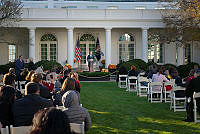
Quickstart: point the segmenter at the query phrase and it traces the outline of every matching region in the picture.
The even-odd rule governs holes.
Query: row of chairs
[[[1,134],[28,134],[30,130],[31,127],[29,126],[13,127],[12,124],[9,128],[8,125],[6,128],[2,128],[1,130]],[[82,124],[72,123],[70,123],[70,127],[72,132],[74,132],[78,134],[83,134],[85,133],[84,128],[84,121]]]
[[[121,88],[127,88],[127,91],[132,91],[132,90],[136,92],[138,96],[146,96],[150,99],[147,99],[151,102],[162,102],[163,97],[162,94],[163,92],[164,94],[164,101],[169,103],[170,99],[167,98],[167,94],[170,94],[170,91],[167,91],[165,87],[168,86],[174,86],[175,82],[173,79],[173,81],[164,83],[164,85],[160,82],[151,82],[151,79],[147,79],[147,77],[141,77],[131,76],[127,77],[127,75],[119,75],[119,81],[118,86]],[[152,90],[154,86],[160,86],[161,88],[161,90],[157,91]],[[153,98],[153,96],[151,95],[155,94],[153,93],[160,94],[159,101],[157,98]]]
[[[121,88],[127,88],[127,91],[131,91],[131,86],[133,86],[133,91],[136,91],[138,96],[146,96],[148,97],[148,101],[153,102],[162,102],[163,98],[165,103],[168,102],[170,102],[170,111],[172,108],[174,112],[179,111],[186,111],[186,97],[176,97],[176,91],[183,91],[186,89],[183,87],[176,87],[175,84],[175,80],[173,79],[169,82],[163,82],[165,83],[157,82],[151,82],[151,79],[147,79],[146,77],[134,77],[136,76],[127,77],[127,75],[119,75],[119,81],[118,86]],[[198,113],[197,115],[197,109],[196,98],[198,98],[200,97],[200,93],[194,93],[193,99],[194,105],[194,121],[196,122],[200,122],[200,117]],[[153,91],[153,86],[160,86],[161,88],[161,90],[157,91]],[[166,87],[169,86],[173,87],[172,88],[172,90],[167,91]],[[154,99],[153,94],[159,94],[157,98],[155,98]],[[144,85],[140,82],[144,82],[148,84]],[[133,83],[130,82],[132,81]]]

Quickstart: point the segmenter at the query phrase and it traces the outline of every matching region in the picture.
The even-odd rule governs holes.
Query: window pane
[[[86,64],[86,44],[80,44],[81,52],[82,56],[81,57],[81,62],[80,60],[81,64]]]
[[[47,60],[47,44],[41,44],[41,60]]]
[[[56,44],[50,44],[50,61],[56,61],[57,57]]]
[[[9,62],[14,62],[16,58],[16,46],[14,45],[9,45]]]

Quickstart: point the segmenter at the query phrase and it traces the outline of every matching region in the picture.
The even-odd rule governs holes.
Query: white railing
[[[35,1],[27,0],[22,0],[22,2],[24,6],[24,8],[60,8],[85,9],[136,9],[140,10],[149,9],[165,9],[165,5],[167,5],[167,3],[153,2],[104,2],[86,1],[73,1],[55,0],[39,0]]]

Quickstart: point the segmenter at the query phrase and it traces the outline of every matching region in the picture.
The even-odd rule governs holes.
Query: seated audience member
[[[186,84],[188,84],[191,79],[196,78],[194,77],[195,71],[193,68],[192,71],[191,69],[188,77],[187,76]]]
[[[127,75],[128,73],[128,72],[125,66],[122,65],[119,69],[119,72],[118,72],[116,81],[118,84],[119,80],[119,75]],[[126,78],[125,78],[121,80],[126,80]]]
[[[185,84],[183,84],[182,79],[178,74],[178,71],[174,69],[172,72],[173,75],[172,76],[173,79],[175,79],[175,84],[178,86],[185,87]],[[178,99],[179,98],[185,97],[185,91],[181,90],[177,90],[176,92],[175,90],[175,95]]]
[[[0,109],[1,107],[0,114],[0,122],[2,123],[3,127],[5,127],[9,125],[13,125],[13,119],[12,106],[14,102],[16,99],[16,93],[15,89],[9,86],[2,86],[4,87],[0,87]]]
[[[40,90],[38,84],[36,83],[29,82],[25,87],[25,97],[20,99],[16,100],[13,105],[14,125],[17,126],[27,126],[31,125],[34,114],[39,110],[44,108],[53,106],[52,101],[49,100],[44,98],[40,97]]]
[[[20,74],[20,81],[25,81],[25,79],[28,74],[28,69],[24,69]]]
[[[55,69],[54,69],[52,69],[50,73],[47,75],[47,80],[49,81],[53,81],[54,83],[57,79],[58,74],[57,76],[56,71]]]
[[[29,71],[29,72],[25,79],[26,81],[26,83],[24,84],[26,84],[31,81],[31,77],[35,72],[33,70]]]
[[[10,68],[8,73],[11,74],[15,75],[16,77],[15,70],[14,68]]]
[[[150,64],[149,69],[147,76],[148,79],[152,79],[154,73],[155,75],[157,72],[157,66],[155,65],[151,65]]]
[[[65,94],[64,94],[62,98],[62,102],[64,107],[68,109],[64,110],[64,113],[68,116],[70,123],[76,123],[81,124],[83,121],[85,124],[85,131],[88,131],[91,126],[91,121],[90,116],[86,108],[81,107],[79,102],[80,102],[79,98],[76,92],[72,90],[67,91]]]
[[[56,93],[53,97],[54,101],[54,105],[57,106],[55,105],[62,106],[62,97],[67,91],[71,90],[75,90],[75,80],[73,78],[67,77],[69,78],[66,78],[62,86],[61,90]],[[80,95],[78,91],[74,91],[78,94],[78,95],[80,99]],[[80,105],[80,102],[79,103]]]
[[[50,92],[52,92],[54,88],[54,84],[53,80],[49,81],[42,80],[42,84],[48,88]]]
[[[60,82],[57,80],[56,79],[54,86],[54,93],[56,93],[61,90],[61,86],[62,86]]]
[[[21,92],[19,90],[15,89],[15,77],[16,79],[15,74],[11,73],[12,74],[7,73],[9,74],[5,74],[3,78],[3,83],[5,87],[10,87],[14,89],[15,90],[17,99],[21,98],[22,96]]]
[[[65,113],[58,109],[54,108],[48,108],[41,110],[37,112],[34,116],[33,120],[33,124],[29,133],[30,134],[71,134],[69,121],[67,115]]]
[[[63,84],[63,82],[64,82],[66,78],[70,77],[70,71],[68,70],[64,70],[63,73],[63,77],[59,79],[60,83]]]
[[[133,64],[131,67],[131,68],[128,73],[128,76],[138,76],[138,71],[137,73],[136,68]]]
[[[199,69],[195,72],[196,78],[190,80],[186,88],[185,95],[186,93],[187,101],[186,108],[187,118],[184,120],[187,122],[193,122],[194,120],[194,113],[193,111],[194,107],[193,100],[193,96],[194,92],[200,92],[200,85],[199,87],[200,79],[200,69]],[[200,111],[200,98],[196,99],[197,101],[197,111]]]
[[[81,88],[80,81],[78,79],[78,74],[76,73],[72,73],[71,79],[72,77],[74,79],[76,83],[75,84],[75,90],[79,92],[80,94],[80,86]]]
[[[51,99],[52,97],[52,96],[48,88],[49,87],[47,87],[42,84],[43,75],[40,73],[38,74],[33,74],[31,77],[31,82],[36,83],[38,84],[40,91],[40,96],[44,98]]]
[[[163,71],[161,67],[158,72],[155,74],[153,74],[152,81],[153,82],[169,82],[169,81],[165,76],[163,73]],[[152,89],[154,91],[160,91],[161,89],[161,87],[159,86],[153,86]]]

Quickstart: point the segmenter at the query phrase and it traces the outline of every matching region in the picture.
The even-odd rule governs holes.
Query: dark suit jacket
[[[91,61],[90,63],[90,59],[93,59],[93,63],[95,60],[94,56],[92,56],[88,55],[87,58],[88,63],[88,67],[90,67]]]
[[[22,60],[21,62],[20,59],[17,59],[16,62],[16,75],[20,75],[21,69],[24,69],[25,64],[24,66],[24,61]]]
[[[200,92],[200,76],[197,76],[199,77],[190,80],[187,86],[185,93],[186,93],[186,97],[190,97],[193,98],[193,93],[196,92]]]
[[[38,112],[39,110],[44,108],[53,106],[52,100],[51,102],[50,100],[40,97],[39,95],[33,94],[32,94],[25,96],[25,97],[15,101],[13,105],[13,109],[14,119],[14,125],[17,126],[28,126],[32,124],[32,120],[34,116],[34,114]]]

